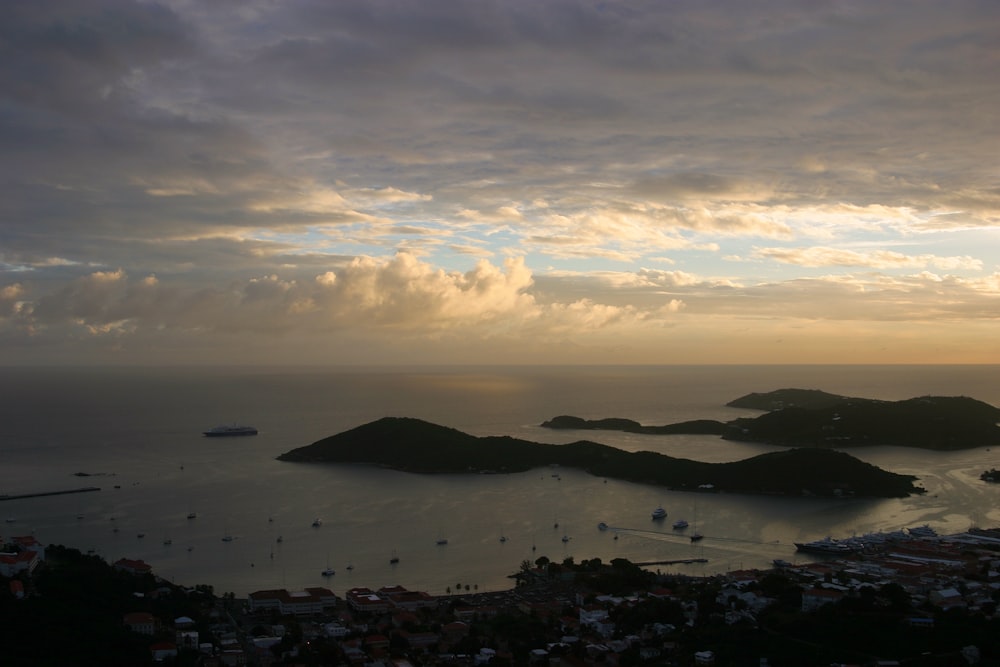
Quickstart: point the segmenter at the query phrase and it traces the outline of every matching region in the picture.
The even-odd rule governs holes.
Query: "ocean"
[[[0,388],[0,495],[97,486],[101,491],[0,501],[0,536],[33,535],[45,544],[62,544],[115,561],[121,557],[146,560],[157,574],[180,585],[208,584],[242,598],[254,590],[327,586],[339,594],[355,586],[401,585],[433,594],[508,589],[522,561],[625,557],[636,562],[701,559],[706,562],[649,566],[659,571],[698,575],[769,565],[774,558],[801,561],[792,542],[928,524],[943,533],[1000,525],[1000,487],[977,479],[983,469],[1000,466],[1000,452],[985,448],[943,453],[896,447],[851,449],[852,455],[892,471],[918,476],[927,494],[903,499],[822,499],[686,493],[596,477],[572,469],[548,468],[512,475],[417,475],[364,466],[284,463],[275,459],[281,453],[385,416],[416,417],[478,435],[505,435],[558,444],[586,438],[631,451],[644,450],[704,461],[733,461],[776,449],[771,446],[724,441],[714,436],[654,436],[605,432],[550,431],[538,425],[554,416],[623,417],[652,425],[699,418],[729,419],[753,413],[724,406],[741,395],[788,387],[813,388],[844,395],[895,400],[923,395],[965,395],[1000,406],[999,366],[904,366],[407,367],[403,368],[4,368]],[[257,426],[260,435],[244,438],[204,438],[203,430],[227,422]],[[670,526],[681,517],[706,537],[696,544]],[[669,512],[666,522],[651,522],[650,512],[661,504]],[[337,574],[321,576],[328,564]]]

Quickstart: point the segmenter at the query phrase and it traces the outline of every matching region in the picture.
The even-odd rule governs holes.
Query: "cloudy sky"
[[[0,13],[0,363],[882,363],[889,362],[1000,363],[1000,4],[993,0],[900,2],[584,0],[163,0],[10,0]]]

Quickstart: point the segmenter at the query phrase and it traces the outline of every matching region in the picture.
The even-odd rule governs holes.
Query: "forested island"
[[[279,455],[280,461],[372,464],[415,473],[514,473],[550,465],[578,468],[597,476],[665,486],[674,489],[785,495],[900,497],[923,492],[913,476],[895,474],[836,451],[798,448],[760,455],[740,461],[725,463],[707,463],[672,457],[652,452],[628,452],[590,441],[580,441],[563,445],[542,444],[505,436],[476,437],[457,430],[416,419],[386,417]]]
[[[724,422],[713,420],[695,420],[660,426],[646,426],[632,420],[617,418],[590,420],[569,416],[560,416],[545,422],[541,426],[557,429],[613,430],[658,435],[683,434],[711,434],[734,440],[758,442],[785,446],[837,448],[870,445],[895,445],[940,450],[957,450],[1000,444],[1000,409],[972,398],[927,396],[897,401],[888,401],[840,396],[816,390],[783,389],[766,393],[752,393],[730,402],[727,406],[768,411],[763,415]]]

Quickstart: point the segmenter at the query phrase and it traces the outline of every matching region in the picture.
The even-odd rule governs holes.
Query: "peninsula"
[[[716,434],[726,439],[757,442],[793,447],[836,448],[870,445],[895,445],[940,450],[957,450],[1000,444],[1000,409],[972,398],[927,396],[895,401],[846,397],[815,390],[784,389],[773,392],[749,394],[730,402],[727,406],[767,411],[761,416],[740,418],[730,421],[698,420],[660,426],[646,426],[627,419],[615,418],[588,420],[570,416],[560,416],[543,423],[543,427],[558,429],[614,430],[658,435],[681,434]]]
[[[372,464],[415,473],[514,473],[550,465],[582,469],[593,475],[684,490],[706,490],[752,494],[881,497],[901,497],[922,492],[912,476],[892,473],[837,451],[799,448],[765,454],[732,463],[707,463],[671,457],[651,452],[628,452],[590,441],[580,441],[563,445],[542,444],[505,436],[478,437],[417,419],[387,417],[281,454],[277,459],[291,462]]]

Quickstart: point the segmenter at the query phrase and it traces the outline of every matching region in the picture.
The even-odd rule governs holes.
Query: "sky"
[[[990,0],[837,1],[328,0],[8,0],[0,12],[0,364],[541,364],[1000,363],[1000,3]]]

